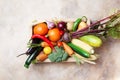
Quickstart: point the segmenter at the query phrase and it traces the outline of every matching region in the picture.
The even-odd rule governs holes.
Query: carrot
[[[44,47],[46,47],[50,45],[46,42],[41,42],[41,46]]]
[[[43,61],[48,58],[48,55],[44,54],[44,52],[40,52],[38,56],[36,58],[37,61]]]
[[[65,50],[69,55],[69,56],[73,56],[71,55],[75,53],[74,52],[71,48],[72,47],[69,47],[64,41],[63,43],[62,41],[63,47]]]
[[[41,41],[41,46],[44,47],[48,47],[50,45],[48,43],[43,41],[42,43]],[[56,43],[54,42],[51,42],[55,47]]]

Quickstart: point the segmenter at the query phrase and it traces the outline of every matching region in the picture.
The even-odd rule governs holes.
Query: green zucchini
[[[26,61],[24,65],[24,67],[29,68],[29,67],[31,63],[38,55],[42,49],[42,47],[38,47],[32,54],[30,54]]]
[[[89,58],[90,56],[90,54],[89,53],[85,51],[81,48],[71,43],[67,43],[72,49],[80,55],[86,58]]]
[[[74,23],[72,29],[74,31],[76,31],[80,22],[81,22],[81,18],[78,18]]]

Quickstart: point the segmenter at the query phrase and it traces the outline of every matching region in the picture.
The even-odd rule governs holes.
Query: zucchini
[[[89,58],[90,56],[90,54],[89,53],[85,51],[81,48],[77,46],[72,43],[67,43],[72,49],[80,55],[86,58]]]
[[[79,39],[84,42],[88,44],[93,47],[100,47],[102,45],[102,41],[99,37],[92,35],[86,35],[79,38]]]
[[[76,31],[80,22],[81,22],[81,18],[78,18],[74,23],[72,29],[74,31]]]
[[[29,55],[29,56],[25,62],[24,67],[29,68],[29,67],[31,63],[39,54],[42,49],[42,47],[38,47],[33,53]]]
[[[86,43],[78,39],[72,39],[72,41],[71,42],[75,45],[81,48],[91,54],[94,54],[94,50],[93,47],[92,47]]]

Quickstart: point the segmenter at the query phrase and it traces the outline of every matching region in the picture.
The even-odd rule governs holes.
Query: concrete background
[[[120,9],[120,0],[0,0],[0,52],[0,80],[120,80],[120,75],[119,77],[120,71],[120,57],[119,59],[120,53],[120,40],[108,39],[105,41],[102,47],[96,50],[96,51],[100,56],[100,57],[97,61],[96,65],[85,64],[80,66],[75,63],[46,63],[35,65],[31,65],[30,69],[25,69],[23,66],[27,56],[23,56],[18,58],[16,56],[21,53],[25,52],[27,48],[26,45],[31,35],[31,27],[32,21],[38,19],[42,21],[43,20],[51,19],[57,17],[55,18],[66,19],[75,19],[79,17],[84,15],[93,20],[97,20],[102,18],[110,14],[111,9]]]

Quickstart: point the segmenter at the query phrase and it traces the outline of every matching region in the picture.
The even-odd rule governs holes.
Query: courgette
[[[25,62],[24,67],[29,68],[29,67],[31,63],[39,54],[42,49],[42,47],[38,47],[33,53],[29,55],[29,56]]]
[[[102,45],[102,41],[99,37],[92,35],[86,35],[79,38],[79,39],[84,42],[88,44],[93,47],[100,47]]]
[[[86,58],[89,58],[90,56],[90,54],[89,53],[85,51],[81,48],[77,46],[72,43],[67,43],[72,49],[80,55]]]

